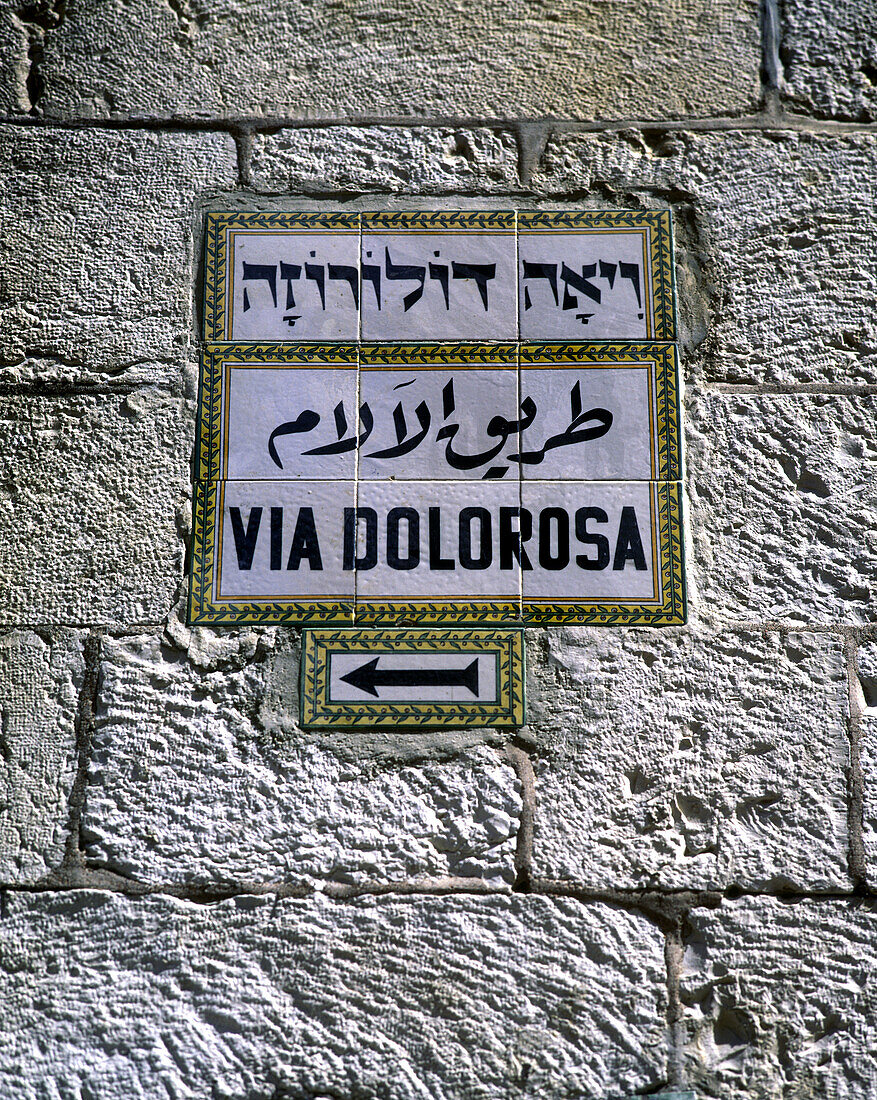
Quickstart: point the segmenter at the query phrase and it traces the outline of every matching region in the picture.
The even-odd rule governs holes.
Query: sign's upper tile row
[[[210,213],[207,217],[205,257],[205,338],[210,341],[258,341],[629,340],[675,340],[672,240],[669,211],[623,211],[593,212],[438,211],[355,213]]]

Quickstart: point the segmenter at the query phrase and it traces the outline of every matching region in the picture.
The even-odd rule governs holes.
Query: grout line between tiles
[[[516,344],[517,378],[517,401],[516,418],[521,416],[521,403],[523,399],[522,384],[521,352],[522,344],[520,300],[521,302],[520,286],[521,280],[519,212],[516,208],[514,212],[515,224],[515,314],[516,322],[515,329],[517,337]],[[524,573],[522,562],[518,562],[518,605],[519,615],[523,618],[524,586]],[[520,515],[523,508],[523,466],[518,462],[517,478],[518,484],[518,506]],[[518,430],[518,452],[523,451],[523,434]]]
[[[360,428],[361,388],[362,368],[362,323],[364,299],[364,290],[362,277],[363,217],[361,212],[358,216],[358,243],[357,266],[359,270],[359,301],[357,315],[357,361],[355,406],[353,411],[354,431],[359,434]],[[356,545],[359,527],[358,519],[360,473],[360,457],[361,447],[355,449],[353,498],[354,518],[354,565],[356,560]],[[359,569],[354,567],[353,583],[354,587],[351,627],[355,627],[358,613],[359,585]]]

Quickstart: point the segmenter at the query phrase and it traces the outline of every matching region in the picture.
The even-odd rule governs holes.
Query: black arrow
[[[380,658],[376,657],[345,675],[340,680],[366,693],[378,697],[378,687],[382,686],[409,687],[420,686],[424,687],[459,686],[466,687],[474,696],[478,697],[478,658],[476,657],[467,667],[459,669],[408,669],[378,670],[377,665]]]

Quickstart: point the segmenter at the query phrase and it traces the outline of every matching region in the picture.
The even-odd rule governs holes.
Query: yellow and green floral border
[[[515,210],[475,211],[404,211],[363,212],[361,216],[361,228],[363,233],[386,232],[446,232],[467,231],[496,232],[513,235],[516,231],[516,214]]]
[[[309,629],[303,633],[301,668],[301,725],[308,727],[371,727],[389,725],[398,727],[431,728],[470,726],[515,727],[525,722],[524,673],[524,638],[521,629],[486,630],[394,628],[381,630]],[[424,653],[479,654],[492,651],[498,654],[498,689],[496,702],[390,702],[377,699],[360,702],[331,702],[329,698],[330,676],[329,659],[332,651],[370,655],[410,653],[415,659]]]
[[[518,346],[515,342],[483,342],[423,343],[417,342],[383,343],[363,342],[360,346],[360,363],[363,367],[389,365],[403,365],[411,364],[464,366],[468,364],[485,365],[491,364],[517,366]]]
[[[388,626],[392,625],[437,626],[444,624],[483,626],[519,623],[521,607],[518,599],[499,600],[486,597],[482,600],[470,597],[457,600],[432,601],[427,599],[409,599],[363,599],[356,602],[355,622],[359,626]]]

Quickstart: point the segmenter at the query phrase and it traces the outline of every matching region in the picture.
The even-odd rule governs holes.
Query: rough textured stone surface
[[[877,382],[877,320],[869,305],[877,295],[877,275],[872,259],[877,249],[877,225],[871,215],[877,181],[877,136],[831,137],[792,133],[647,133],[631,130],[621,135],[556,134],[551,138],[531,183],[536,191],[551,196],[596,191],[591,207],[671,203],[676,215],[677,273],[683,335],[689,350],[708,338],[701,358],[682,358],[688,376],[735,382]]]
[[[0,941],[0,969],[14,980],[3,982],[0,1075],[4,1096],[33,1100],[49,1095],[126,1100],[167,1095],[207,1100],[275,1100],[280,1097],[484,1098],[513,1095],[522,1085],[539,1097],[603,1096],[647,1089],[664,1079],[663,936],[643,918],[604,906],[524,897],[359,900],[351,903],[243,897],[216,906],[196,906],[163,898],[132,901],[97,892],[11,898]]]
[[[858,647],[858,681],[856,695],[861,741],[861,757],[864,787],[863,839],[865,851],[867,877],[872,884],[877,880],[877,639],[872,637],[861,642]]]
[[[862,691],[862,703],[867,714],[877,714],[877,638],[872,636],[862,640],[857,647],[857,659],[858,673]]]
[[[682,994],[688,1020],[690,1082],[698,1096],[735,1100],[825,1097],[835,1100],[853,1100],[877,1094],[877,1065],[872,1054],[877,1040],[874,970],[877,959],[877,916],[873,903],[807,900],[791,905],[767,898],[746,898],[712,911],[696,910],[691,915],[692,931],[685,950]]]
[[[350,760],[314,743],[295,726],[294,705],[285,707],[274,689],[284,670],[292,680],[298,669],[298,651],[278,650],[272,635],[242,632],[235,647],[221,632],[211,643],[202,635],[193,661],[164,640],[148,635],[105,643],[103,671],[104,704],[98,718],[83,827],[89,856],[97,863],[151,882],[307,881],[360,882],[450,875],[481,878],[501,887],[514,881],[514,841],[520,813],[520,794],[514,773],[490,747],[476,747],[451,760],[405,765]]]
[[[572,626],[548,631],[546,658],[534,662],[528,714],[534,736],[543,742],[536,768],[535,873],[540,876],[571,880],[593,887],[723,888],[735,884],[748,889],[847,888],[845,770],[847,759],[845,666],[841,640],[827,635],[731,632],[631,630],[621,633]]]
[[[29,66],[27,58],[28,48],[28,35],[25,27],[10,6],[5,6],[0,12],[0,114],[6,115],[25,113],[30,109],[26,83]]]
[[[864,789],[863,794],[863,842],[866,880],[873,887],[877,881],[877,707],[871,707],[861,720],[861,763]]]
[[[0,424],[0,575],[6,590],[1,621],[13,624],[43,623],[72,625],[94,623],[161,621],[168,613],[182,580],[183,546],[179,533],[188,522],[189,464],[194,438],[193,412],[183,399],[148,387],[128,396],[83,396],[53,399],[30,396],[5,399]]]
[[[500,7],[485,0],[425,6],[406,0],[338,5],[331,2],[215,0],[159,8],[145,0],[92,4],[74,0],[67,5],[63,25],[46,35],[42,108],[48,116],[187,115],[325,117],[372,115],[428,117],[450,116],[676,117],[752,110],[759,101],[758,15],[755,0],[742,3],[675,0],[657,7],[619,2],[518,0]]]
[[[237,184],[236,154],[232,138],[222,134],[127,132],[0,126],[0,216],[6,229],[0,249],[0,382],[92,383],[100,381],[134,383],[155,380],[178,380],[185,364],[195,358],[188,350],[193,334],[192,305],[196,292],[192,218],[195,199]]]
[[[874,621],[874,563],[877,558],[877,444],[874,432],[877,397],[723,394],[690,393],[686,418],[690,540],[689,569],[693,606],[701,617],[718,620],[861,623]]]
[[[873,4],[852,0],[842,0],[829,4],[822,0],[784,0],[781,6],[782,20],[781,56],[784,98],[792,110],[802,110],[820,117],[871,121],[877,118],[877,11]]]
[[[408,128],[372,127],[364,128],[328,127],[315,129],[288,128],[271,135],[254,134],[251,168],[253,186],[259,190],[293,193],[324,193],[331,189],[472,193],[515,190],[518,186],[518,147],[513,134],[484,129]]]
[[[0,634],[0,753],[0,882],[4,884],[34,883],[60,862],[63,852],[70,789],[75,767],[75,717],[82,672],[81,634],[62,630],[43,635],[23,630]]]

